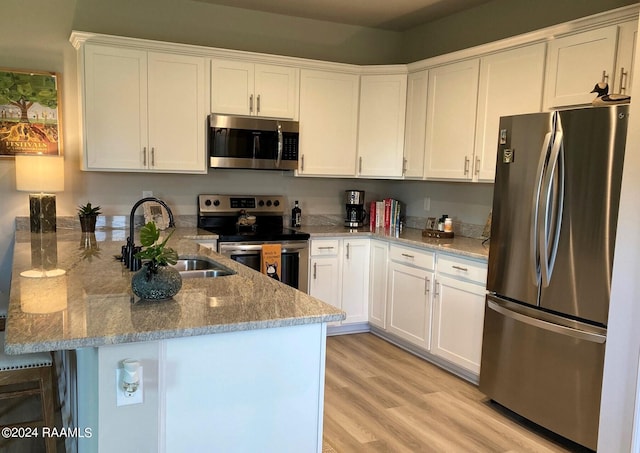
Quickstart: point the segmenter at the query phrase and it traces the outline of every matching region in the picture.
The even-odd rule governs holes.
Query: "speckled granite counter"
[[[488,258],[489,248],[489,244],[483,244],[481,239],[462,237],[455,237],[451,239],[438,239],[423,237],[422,230],[410,228],[405,228],[401,233],[391,234],[382,230],[370,231],[368,227],[362,228],[355,230],[339,226],[303,226],[300,230],[310,233],[312,239],[316,238],[344,236],[354,237],[358,236],[389,240],[389,241],[413,246],[417,246],[444,252],[449,252],[468,257],[487,261]]]
[[[91,235],[83,235],[79,230],[60,230],[56,233],[40,236],[20,231],[16,233],[10,301],[6,333],[6,353],[21,353],[70,349],[266,328],[344,320],[344,312],[198,245],[193,239],[213,237],[195,228],[178,228],[169,243],[182,255],[206,255],[235,270],[237,275],[213,278],[185,278],[180,292],[172,300],[163,302],[143,302],[132,295],[130,287],[131,273],[113,256],[119,254],[128,230],[104,228]],[[65,272],[63,276],[47,278],[30,278],[21,276],[22,272],[37,267],[42,260]]]

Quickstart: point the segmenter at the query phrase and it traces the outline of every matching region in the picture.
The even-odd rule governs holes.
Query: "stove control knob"
[[[204,204],[207,206],[211,206],[212,203],[210,199],[206,199],[208,200],[205,200]]]
[[[264,200],[259,200],[258,205],[258,206],[263,207],[265,203]]]
[[[271,200],[267,200],[266,205],[268,206],[266,207],[271,207],[272,203]]]
[[[275,200],[273,204],[274,204],[275,207],[278,207],[280,204],[281,203],[277,200]]]
[[[218,207],[220,205],[220,201],[217,199],[213,202],[214,206]]]

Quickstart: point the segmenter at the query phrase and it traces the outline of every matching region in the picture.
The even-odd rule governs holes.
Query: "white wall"
[[[640,198],[640,103],[631,104],[621,195],[613,271],[607,342],[606,347],[598,445],[598,451],[602,453],[633,452],[631,443],[634,426],[640,425],[640,414],[633,414],[637,396],[636,392],[640,344],[640,212],[637,205]],[[634,77],[632,92],[640,96],[640,77]],[[633,70],[634,74],[640,74],[640,59],[636,57]]]

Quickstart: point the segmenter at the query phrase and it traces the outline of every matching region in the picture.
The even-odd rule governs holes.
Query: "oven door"
[[[276,241],[267,243],[281,243],[281,281],[286,284],[306,293],[308,288],[308,241],[286,241],[282,242]],[[257,271],[261,270],[261,258],[262,244],[267,242],[219,242],[218,247],[218,252],[232,259]]]

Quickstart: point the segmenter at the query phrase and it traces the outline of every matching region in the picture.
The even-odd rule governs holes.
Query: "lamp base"
[[[56,202],[55,195],[49,194],[30,194],[29,198],[30,206],[30,231],[33,233],[47,233],[56,231]]]

